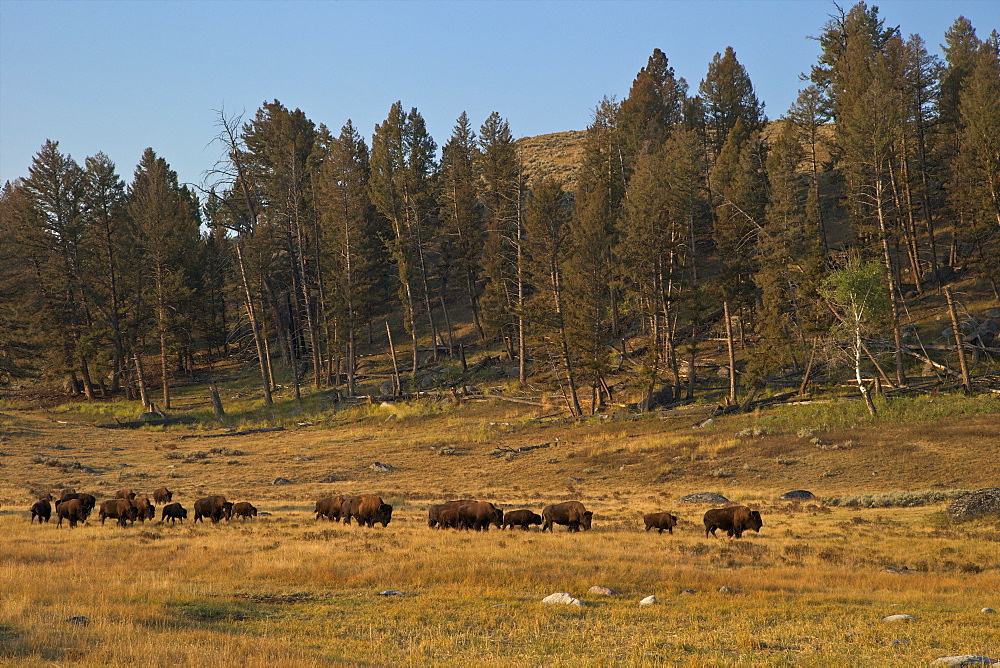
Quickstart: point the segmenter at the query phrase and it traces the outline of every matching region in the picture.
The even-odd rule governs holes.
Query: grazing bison
[[[50,503],[54,501],[54,499],[50,491],[40,494],[37,497],[38,500],[49,501]]]
[[[171,503],[173,493],[163,486],[153,492],[153,499],[155,503],[160,504]]]
[[[647,532],[654,528],[658,529],[661,535],[665,529],[672,535],[674,527],[677,525],[677,517],[667,512],[661,512],[657,513],[646,514],[644,517],[645,528]]]
[[[327,497],[317,500],[315,510],[316,518],[325,517],[332,522],[341,519],[342,509],[345,500],[344,496],[339,496]]]
[[[165,522],[168,518],[172,524],[179,518],[183,524],[183,520],[187,518],[187,510],[182,507],[180,503],[175,503],[166,504],[162,509],[161,522]]]
[[[107,518],[116,519],[121,527],[125,527],[128,520],[134,522],[138,515],[138,510],[131,500],[122,498],[116,498],[103,501],[100,506],[99,517],[103,526]]]
[[[48,499],[38,499],[30,508],[30,523],[34,523],[36,516],[40,525],[43,521],[47,522],[50,520],[51,512],[51,505]]]
[[[759,512],[751,510],[745,506],[732,506],[719,509],[712,509],[706,512],[704,519],[706,538],[710,534],[714,536],[717,529],[724,529],[730,537],[740,538],[745,530],[752,529],[758,533],[762,525],[762,520]]]
[[[209,518],[213,524],[219,522],[223,517],[230,518],[232,505],[221,495],[213,495],[197,500],[194,504],[194,517],[193,522],[201,521],[203,523],[205,517]]]
[[[477,502],[473,500],[454,500],[439,504],[431,505],[428,510],[428,526],[432,528],[436,526],[441,526],[440,517],[441,512],[448,509],[457,509],[459,506]]]
[[[136,517],[140,522],[144,523],[146,519],[153,520],[155,517],[155,506],[151,503],[147,497],[139,497],[132,500],[132,502],[136,509]]]
[[[130,488],[126,488],[117,491],[115,498],[134,499],[136,497],[136,493]]]
[[[377,522],[386,527],[391,520],[393,506],[385,504],[379,496],[370,494],[363,494],[348,498],[343,504],[341,512],[345,524],[350,524],[352,517],[357,519],[359,525],[365,525],[371,528]]]
[[[70,527],[74,529],[78,522],[84,522],[87,517],[87,512],[80,499],[72,499],[62,503],[57,506],[57,527],[61,525],[64,518],[68,520]]]
[[[503,511],[490,502],[474,502],[458,506],[458,515],[459,523],[466,528],[474,529],[478,531],[488,531],[490,524],[494,524],[498,529],[503,527]]]
[[[584,505],[576,500],[547,506],[543,509],[542,516],[543,520],[542,531],[553,531],[553,524],[567,525],[569,532],[578,532],[581,527],[585,530],[591,530],[593,513],[585,509]]]
[[[519,525],[523,530],[528,530],[530,525],[542,525],[542,520],[541,516],[527,509],[505,512],[503,519],[503,528],[512,528]]]
[[[248,502],[240,502],[234,504],[232,508],[232,516],[244,519],[257,516],[257,510],[253,505]]]
[[[68,500],[73,497],[69,496],[72,494],[75,494],[76,492],[75,488],[65,488],[60,491],[59,501]]]

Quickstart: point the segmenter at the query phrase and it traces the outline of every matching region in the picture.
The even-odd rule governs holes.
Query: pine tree
[[[486,243],[483,256],[483,265],[488,278],[484,296],[484,305],[489,321],[507,346],[509,357],[518,359],[520,380],[526,380],[525,338],[523,312],[525,295],[521,248],[523,220],[522,206],[524,182],[520,162],[508,124],[497,112],[493,112],[481,126],[479,138],[480,152],[477,166],[480,177],[479,200],[483,204],[486,229]]]
[[[344,349],[348,394],[355,394],[357,363],[357,333],[362,324],[371,321],[379,311],[382,294],[380,284],[386,265],[381,239],[387,231],[379,225],[380,220],[369,197],[370,164],[368,146],[349,120],[342,128],[339,136],[330,143],[320,179],[318,206],[322,217],[323,245],[329,254],[328,263],[334,318]]]
[[[444,229],[443,252],[448,260],[446,264],[453,265],[464,285],[466,295],[473,317],[473,323],[480,339],[485,337],[480,315],[481,274],[482,270],[481,259],[485,242],[484,208],[477,195],[480,185],[478,140],[464,111],[457,120],[451,137],[442,150],[440,200],[441,208],[439,213]]]
[[[184,311],[182,305],[190,296],[190,288],[183,271],[185,255],[197,246],[199,236],[197,215],[190,208],[187,195],[178,184],[177,175],[162,158],[157,156],[152,148],[146,148],[136,169],[130,189],[129,213],[134,226],[134,238],[141,251],[145,278],[150,282],[148,298],[151,304],[154,329],[159,345],[163,409],[171,409],[169,354],[172,345],[176,346],[180,313]]]
[[[393,233],[388,245],[390,253],[396,265],[400,284],[400,296],[405,306],[405,325],[411,336],[412,348],[412,371],[415,376],[419,368],[418,339],[416,320],[418,300],[423,299],[432,339],[431,343],[435,351],[437,334],[430,305],[424,247],[429,215],[432,209],[431,178],[435,168],[433,156],[436,146],[427,132],[422,118],[415,108],[405,114],[401,102],[395,102],[386,120],[377,126],[372,141],[371,170],[371,197],[378,211],[389,220]]]
[[[578,384],[575,357],[571,352],[565,300],[564,269],[569,254],[569,233],[570,217],[567,199],[560,182],[546,179],[532,186],[527,204],[525,219],[526,269],[536,290],[527,306],[527,313],[539,331],[546,345],[534,355],[537,360],[546,355],[550,360],[558,360],[561,371],[556,372],[570,412],[574,415],[582,414],[577,388]],[[560,379],[565,372],[565,387]]]
[[[638,155],[654,153],[664,142],[673,128],[682,123],[684,102],[687,94],[687,85],[683,78],[678,79],[665,54],[659,49],[654,49],[645,68],[641,69],[634,80],[628,96],[621,104],[618,116],[623,147],[622,158],[627,163],[621,167],[627,175],[631,174]]]
[[[752,133],[762,129],[766,123],[763,103],[758,100],[749,76],[742,64],[738,62],[735,52],[732,47],[727,47],[724,55],[716,53],[710,65],[706,76],[699,86],[699,94],[705,105],[707,127],[714,153],[720,152],[731,131],[739,119],[748,133]]]

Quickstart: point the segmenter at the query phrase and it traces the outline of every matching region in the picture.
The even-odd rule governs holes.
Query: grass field
[[[74,404],[43,410],[9,402],[0,413],[0,658],[17,664],[162,665],[474,664],[883,665],[923,665],[941,655],[981,654],[1000,658],[1000,622],[981,608],[1000,608],[1000,521],[950,524],[942,509],[957,491],[998,485],[1000,467],[997,399],[932,397],[884,406],[880,422],[870,422],[853,402],[804,406],[729,418],[695,429],[705,415],[699,407],[631,420],[606,418],[566,421],[533,407],[501,403],[418,403],[336,410],[315,396],[302,413],[292,402],[251,417],[253,426],[284,425],[285,431],[211,438],[213,431],[184,427],[105,430],[91,425],[136,414],[135,406]],[[165,484],[190,512],[194,500],[211,492],[253,502],[265,514],[250,522],[173,526],[149,522],[124,529],[92,519],[76,529],[29,525],[26,511],[36,492],[73,487],[105,499],[124,486],[148,493]],[[426,507],[441,500],[468,496],[496,502],[509,510],[578,498],[596,513],[592,532],[441,532],[426,527]],[[705,538],[700,517],[709,506],[677,501],[696,491],[714,491],[761,510],[765,527],[738,540]],[[321,495],[376,492],[396,507],[391,525],[372,529],[314,520],[311,509]],[[673,536],[642,532],[642,513],[668,509],[682,519]],[[559,590],[581,598],[584,607],[543,605],[541,598]],[[779,502],[781,492],[808,488],[818,501]],[[616,589],[615,597],[587,594],[593,584]],[[881,621],[893,613],[914,615],[909,622]],[[640,609],[640,598],[656,595],[660,604]],[[376,461],[395,467],[387,474],[369,468]],[[543,448],[512,454],[517,447],[545,444]]]

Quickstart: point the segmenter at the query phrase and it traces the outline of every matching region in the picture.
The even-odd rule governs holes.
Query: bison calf
[[[165,505],[162,509],[161,522],[165,522],[168,518],[172,524],[179,518],[183,524],[183,520],[187,518],[187,510],[183,508],[181,504],[176,502]]]
[[[428,526],[432,528],[441,526],[440,517],[442,512],[449,509],[456,509],[461,506],[470,503],[475,503],[475,500],[454,500],[439,504],[434,504],[428,507]]]
[[[666,529],[671,535],[677,523],[677,517],[667,512],[646,514],[644,517],[645,528],[647,532],[654,528],[658,529],[660,534]]]
[[[172,500],[172,496],[173,492],[169,491],[166,487],[161,487],[153,492],[153,499],[155,503],[160,504],[170,503]]]
[[[512,528],[519,525],[523,530],[528,530],[530,525],[542,525],[542,520],[541,516],[527,509],[509,511],[504,514],[502,528]]]
[[[762,520],[759,512],[752,510],[745,506],[733,506],[725,508],[708,510],[704,517],[706,537],[710,534],[714,537],[717,529],[725,530],[730,537],[740,538],[745,530],[751,529],[758,533],[762,525]]]
[[[240,502],[234,504],[232,508],[232,516],[235,517],[244,519],[257,516],[257,509],[251,504],[247,502]]]
[[[345,501],[345,497],[339,496],[327,497],[317,500],[315,510],[316,518],[325,517],[332,522],[340,519],[342,514],[342,508]]]

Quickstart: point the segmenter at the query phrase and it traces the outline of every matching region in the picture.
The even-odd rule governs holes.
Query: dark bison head
[[[391,520],[393,509],[393,505],[382,503],[376,510],[374,514],[374,522],[382,523],[383,527],[388,525]]]
[[[503,524],[504,514],[503,509],[497,508],[493,511],[490,523],[494,524],[498,528],[502,528]]]
[[[591,511],[584,511],[583,517],[581,521],[581,525],[584,530],[590,530],[592,526],[593,512]]]
[[[760,512],[755,510],[750,512],[750,519],[747,528],[753,529],[754,531],[759,533],[760,530],[763,525],[761,517]]]

